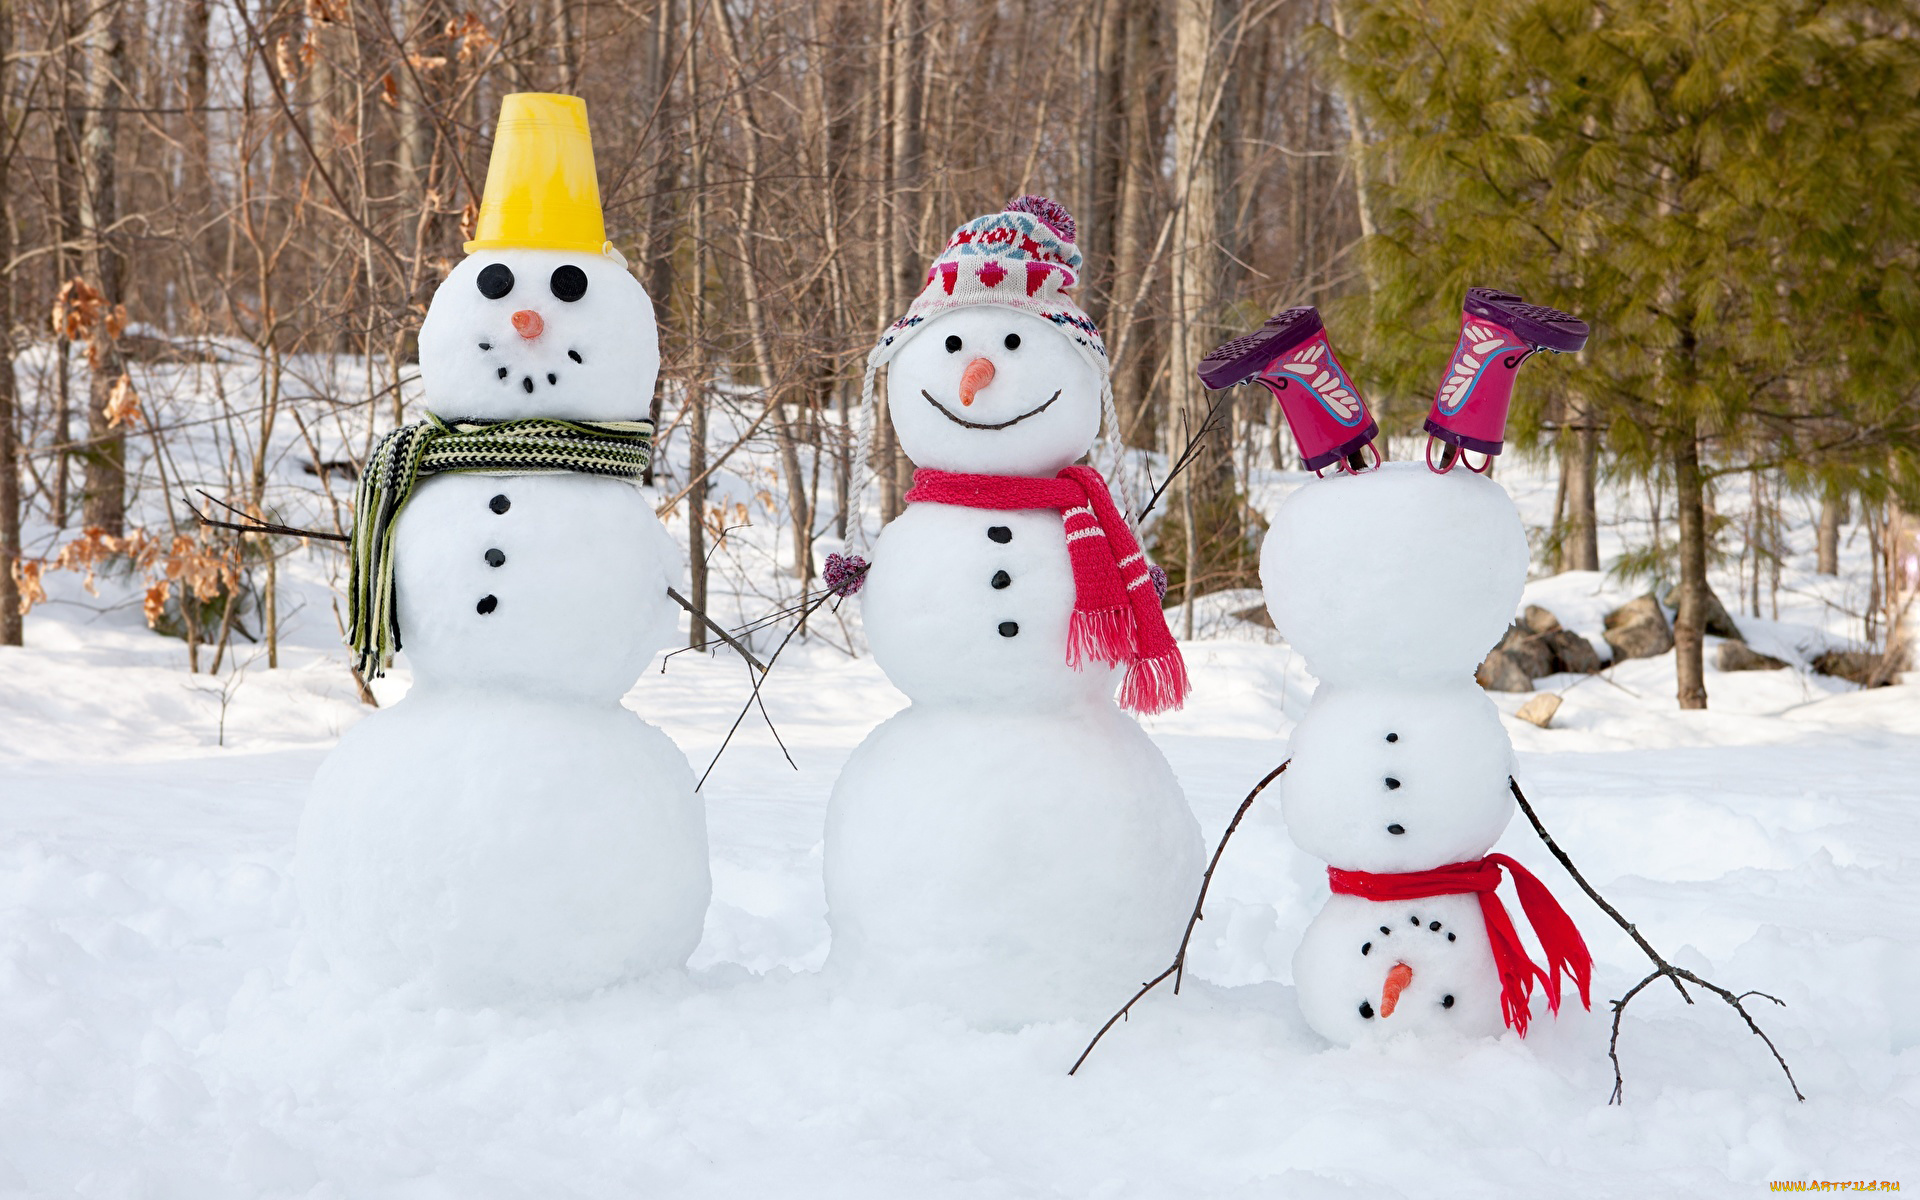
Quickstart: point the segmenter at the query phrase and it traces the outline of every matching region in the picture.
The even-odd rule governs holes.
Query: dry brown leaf
[[[289,35],[282,35],[276,39],[274,46],[275,65],[282,79],[291,82],[297,81],[301,73],[300,56]]]
[[[18,591],[20,615],[25,616],[35,604],[44,602],[48,599],[42,580],[44,564],[36,560],[16,559],[12,566],[12,575]]]
[[[71,341],[85,340],[98,317],[104,300],[101,293],[81,277],[74,277],[61,284],[52,307],[50,324],[56,336],[62,336]]]
[[[140,397],[128,373],[123,372],[113,383],[104,412],[109,429],[143,420],[144,416],[140,406]]]
[[[448,22],[445,28],[446,37],[459,40],[458,57],[463,64],[471,64],[494,44],[495,40],[475,12],[469,10],[456,19]]]
[[[151,582],[145,592],[143,603],[143,612],[149,628],[155,628],[164,615],[165,608],[172,587],[168,581],[162,579]]]

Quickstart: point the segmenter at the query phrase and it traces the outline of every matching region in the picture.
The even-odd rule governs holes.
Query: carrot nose
[[[1383,988],[1380,1014],[1382,1018],[1390,1017],[1394,1011],[1402,993],[1411,983],[1413,976],[1412,968],[1404,963],[1398,963],[1390,969],[1386,976]]]
[[[511,323],[520,336],[529,340],[539,337],[544,330],[544,322],[539,313],[533,310],[519,310],[512,314]]]
[[[975,394],[993,381],[996,373],[993,363],[986,358],[975,358],[968,364],[963,373],[959,390],[959,396],[963,406],[969,406],[974,402]]]

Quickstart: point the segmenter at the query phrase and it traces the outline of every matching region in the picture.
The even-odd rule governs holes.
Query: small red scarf
[[[1544,884],[1512,858],[1500,854],[1420,872],[1378,874],[1328,867],[1332,892],[1377,901],[1412,900],[1444,895],[1477,894],[1502,986],[1502,1008],[1506,1023],[1525,1037],[1530,1017],[1529,1002],[1536,975],[1544,985],[1551,1010],[1557,1014],[1561,997],[1560,974],[1563,970],[1577,983],[1583,1005],[1590,1009],[1591,956],[1578,930]],[[1503,866],[1511,875],[1524,912],[1543,948],[1550,969],[1545,972],[1528,957],[1506,909],[1496,893]]]
[[[919,468],[905,500],[996,510],[1060,509],[1077,594],[1067,642],[1067,662],[1076,668],[1089,659],[1128,667],[1119,695],[1119,704],[1132,711],[1151,714],[1180,707],[1190,687],[1183,658],[1168,628],[1141,549],[1111,499],[1105,480],[1094,468],[1073,465],[1052,478],[966,474]]]

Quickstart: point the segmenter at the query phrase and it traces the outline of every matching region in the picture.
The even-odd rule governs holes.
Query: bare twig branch
[[[767,669],[749,649],[706,613],[694,605],[670,586],[667,590],[668,596],[743,657],[748,663],[764,674]]]
[[[1526,818],[1549,850],[1592,901],[1627,933],[1655,965],[1655,970],[1614,1001],[1609,1053],[1614,1068],[1614,1085],[1609,1104],[1623,1103],[1624,1079],[1618,1053],[1622,1016],[1628,1003],[1654,980],[1666,977],[1689,1005],[1694,1002],[1681,981],[1689,982],[1721,998],[1738,1012],[1752,1033],[1761,1038],[1784,1073],[1797,1101],[1805,1100],[1784,1057],[1742,1002],[1749,996],[1759,996],[1785,1008],[1784,1002],[1766,993],[1755,991],[1734,993],[1666,960],[1580,873],[1564,850],[1551,837],[1515,780],[1510,778],[1510,789]]]
[[[1242,801],[1221,837],[1202,879],[1201,887],[1174,960],[1167,968],[1144,984],[1096,1033],[1069,1070],[1069,1076],[1075,1075],[1104,1035],[1118,1022],[1128,1017],[1131,1008],[1151,990],[1170,976],[1176,976],[1174,992],[1178,994],[1184,975],[1184,967],[1191,939],[1198,922],[1202,920],[1205,900],[1214,874],[1228,842],[1260,793],[1290,765],[1288,759],[1261,779]]]
[[[1135,526],[1144,520],[1173,481],[1198,458],[1207,438],[1221,428],[1221,410],[1229,394],[1223,391],[1213,400],[1199,429],[1191,434],[1181,452],[1171,466],[1167,475],[1155,489],[1134,519]]]
[[[244,518],[245,523],[228,522],[213,519],[205,515],[188,500],[182,500],[200,526],[225,529],[246,533],[272,534],[337,542],[350,542],[350,535],[318,530],[314,530],[261,521],[240,509],[211,495],[203,489],[196,489],[205,500]]]

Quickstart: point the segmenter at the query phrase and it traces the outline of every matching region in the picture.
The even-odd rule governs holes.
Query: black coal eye
[[[1005,347],[1009,350],[1017,350],[1021,342],[1020,336],[1016,333],[1010,333],[1005,337],[1004,342]]]
[[[962,339],[956,335],[950,335],[946,337],[944,344],[948,353],[956,353],[963,347]]]
[[[563,265],[554,270],[550,279],[550,290],[555,297],[564,302],[574,302],[583,297],[588,287],[587,276],[579,267],[571,265]]]
[[[495,263],[487,266],[481,270],[477,278],[478,289],[485,298],[496,300],[504,297],[512,291],[515,281],[512,271],[505,264]]]

